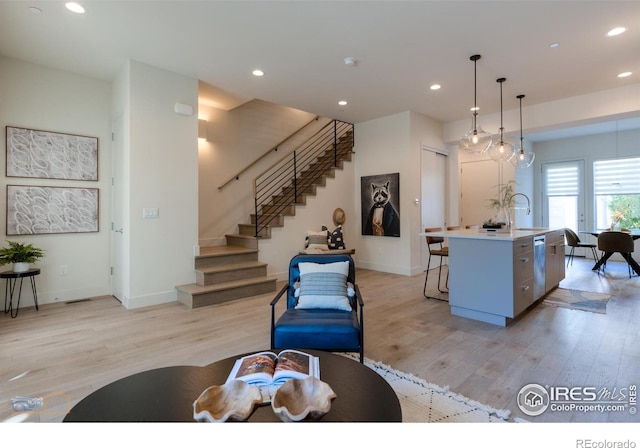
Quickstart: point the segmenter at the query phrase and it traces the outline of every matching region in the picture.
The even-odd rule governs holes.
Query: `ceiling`
[[[518,108],[517,94],[525,94],[524,106],[640,83],[640,1],[291,1],[79,1],[86,7],[86,14],[72,14],[59,1],[0,1],[0,51],[2,55],[102,79],[113,80],[128,58],[195,78],[210,86],[201,101],[226,109],[255,98],[354,123],[411,110],[444,122],[470,118],[469,108],[474,104],[474,65],[469,56],[480,53],[477,63],[477,102],[480,116],[500,111],[500,91],[496,78],[507,77],[503,89],[505,110]],[[606,37],[604,33],[617,26],[626,26],[627,32],[615,37]],[[259,79],[251,74],[255,67],[266,73]],[[616,77],[622,71],[634,72],[627,78]],[[344,64],[347,57],[355,58],[355,65]],[[437,82],[442,88],[433,92],[429,87]],[[41,9],[40,15],[30,11],[31,5]],[[347,106],[338,106],[339,99],[348,101]],[[560,43],[556,48],[549,48],[552,42]]]

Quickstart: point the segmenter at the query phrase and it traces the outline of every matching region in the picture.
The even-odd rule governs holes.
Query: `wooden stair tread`
[[[276,282],[278,277],[272,276],[266,276],[264,277],[258,277],[215,284],[203,286],[195,284],[196,283],[190,284],[179,285],[175,287],[194,296],[211,292],[228,290],[253,285],[272,282]]]
[[[248,239],[252,240],[261,239],[266,238],[261,236],[256,237],[253,235],[233,234],[228,234],[227,237],[240,238]]]
[[[200,247],[200,255],[196,256],[196,258],[201,258],[232,255],[239,254],[245,254],[254,253],[258,250],[240,246],[226,246],[216,246]]]
[[[245,269],[258,268],[262,267],[267,266],[267,263],[256,261],[253,262],[245,262],[228,264],[216,266],[211,266],[207,267],[197,268],[197,271],[204,273],[219,273]]]

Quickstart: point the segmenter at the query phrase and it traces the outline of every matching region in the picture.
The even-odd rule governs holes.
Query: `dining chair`
[[[620,253],[627,262],[629,277],[631,278],[632,274],[631,265],[629,262],[630,255],[634,250],[634,242],[632,237],[629,233],[617,231],[605,231],[598,235],[598,249],[605,253],[605,262],[601,264],[602,271],[604,272],[606,265],[606,261],[612,254],[616,252]]]
[[[587,248],[591,249],[595,261],[597,262],[598,258],[596,250],[596,244],[590,243],[582,242],[576,233],[572,230],[568,228],[565,228],[565,236],[568,246],[571,247],[567,262],[567,268],[569,265],[569,263],[573,264],[574,253],[576,248]]]
[[[449,247],[444,245],[444,238],[440,237],[428,236],[426,236],[426,241],[429,253],[428,265],[427,268],[425,278],[423,293],[426,298],[444,301],[447,300],[427,295],[427,284],[432,256],[439,256],[438,279],[438,291],[442,293],[448,293],[448,271],[445,286],[446,290],[441,287],[441,279],[443,259],[449,255]],[[442,231],[442,228],[425,228],[425,233]]]

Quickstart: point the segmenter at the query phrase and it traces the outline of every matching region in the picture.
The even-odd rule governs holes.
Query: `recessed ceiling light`
[[[257,77],[261,77],[264,76],[264,72],[263,71],[259,69],[254,69],[256,70],[253,70],[252,74]]]
[[[337,103],[341,106],[346,106],[348,104],[347,101],[343,100],[341,100]]]
[[[607,32],[607,36],[612,37],[610,36],[615,36],[624,33],[626,30],[626,28],[622,27],[616,27]]]
[[[559,47],[559,43],[557,42],[553,42],[548,46],[551,48],[555,48]]]
[[[68,2],[65,4],[66,8],[75,13],[81,14],[85,12],[85,10],[83,6],[78,3],[74,2]]]
[[[30,6],[29,9],[32,13],[37,14],[42,14],[42,10],[39,8],[34,6]]]
[[[624,78],[629,76],[633,73],[631,72],[624,72],[617,75],[620,78]]]
[[[440,84],[434,84],[430,86],[430,89],[433,90],[438,90],[442,87],[441,86]]]

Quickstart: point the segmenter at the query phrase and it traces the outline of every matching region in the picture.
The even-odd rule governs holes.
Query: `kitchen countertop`
[[[532,237],[546,234],[550,232],[564,230],[560,228],[556,229],[539,227],[527,227],[525,228],[516,228],[508,232],[503,231],[499,232],[483,231],[483,229],[461,229],[457,230],[426,232],[420,233],[420,236],[428,236],[465,239],[489,239],[507,241],[515,241],[522,238]]]

